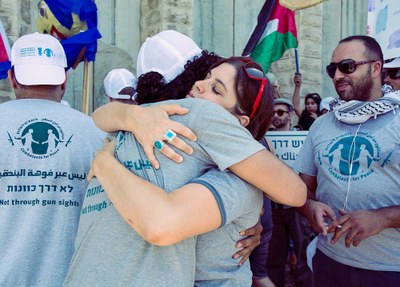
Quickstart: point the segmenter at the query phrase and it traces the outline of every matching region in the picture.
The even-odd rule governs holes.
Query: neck
[[[379,99],[383,96],[383,94],[382,90],[381,85],[375,85],[371,91],[369,100],[367,101],[375,101]]]
[[[15,90],[16,98],[19,99],[41,99],[53,101],[57,102],[61,102],[62,97],[62,93],[60,93],[58,88],[51,86],[26,86],[24,87],[20,87],[19,89]]]
[[[276,131],[290,131],[290,123],[289,123],[284,126],[280,128],[277,128]]]

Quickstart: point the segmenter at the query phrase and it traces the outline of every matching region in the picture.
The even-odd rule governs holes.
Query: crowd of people
[[[8,156],[1,159],[0,201],[1,232],[0,286],[229,286],[284,287],[287,260],[292,246],[295,259],[293,276],[296,287],[365,286],[397,286],[400,281],[399,234],[400,198],[397,192],[400,170],[398,153],[400,92],[400,58],[385,62],[380,46],[372,37],[358,35],[347,37],[339,42],[326,69],[327,74],[332,80],[339,98],[321,98],[318,93],[306,94],[303,109],[300,104],[301,74],[295,74],[292,100],[281,98],[278,83],[256,63],[247,57],[223,57],[201,49],[189,37],[169,29],[147,39],[139,50],[137,76],[125,69],[113,69],[105,76],[104,86],[109,103],[97,109],[90,117],[61,104],[68,78],[65,53],[58,40],[49,35],[35,33],[22,36],[14,44],[11,51],[12,68],[7,75],[17,98],[0,105],[0,116],[3,120],[1,140]],[[309,131],[293,168],[287,165],[275,156],[273,146],[265,136],[268,131]]]

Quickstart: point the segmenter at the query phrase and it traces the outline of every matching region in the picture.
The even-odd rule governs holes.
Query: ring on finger
[[[161,140],[155,140],[154,142],[154,146],[157,150],[161,151],[162,150],[164,146],[164,142]]]
[[[169,142],[173,141],[175,139],[176,135],[176,133],[170,129],[167,129],[169,130],[165,133],[164,133],[163,137]]]
[[[338,224],[336,228],[339,230],[340,230],[344,227],[340,224],[339,225]]]

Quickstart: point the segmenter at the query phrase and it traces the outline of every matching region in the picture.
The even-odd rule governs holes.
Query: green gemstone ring
[[[156,149],[160,151],[162,150],[164,146],[164,142],[160,140],[156,140],[155,142],[154,140],[154,145]]]

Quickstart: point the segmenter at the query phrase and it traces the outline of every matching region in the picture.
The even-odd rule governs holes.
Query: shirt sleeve
[[[249,131],[244,128],[240,125],[239,120],[219,105],[209,101],[196,99],[186,99],[191,101],[189,108],[191,116],[186,118],[187,122],[184,124],[191,128],[196,134],[198,139],[197,143],[213,160],[218,167],[222,171],[235,164],[251,156],[264,148],[260,143],[253,138]]]
[[[220,210],[222,221],[222,226],[230,223],[238,218],[251,214],[257,216],[260,214],[263,202],[262,192],[250,184],[228,171],[222,172],[217,169],[212,169],[198,178],[193,180],[192,183],[197,183],[206,186],[214,196],[216,200]]]
[[[315,152],[313,140],[316,135],[316,132],[318,129],[320,121],[317,120],[311,127],[308,133],[304,143],[302,146],[300,151],[293,165],[293,169],[298,172],[311,176],[317,176],[317,169],[314,162],[314,154]]]

